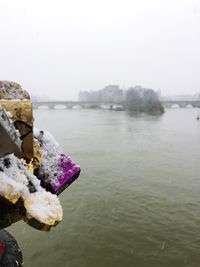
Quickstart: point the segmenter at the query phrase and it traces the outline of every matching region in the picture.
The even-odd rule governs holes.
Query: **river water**
[[[200,267],[200,121],[195,120],[199,109],[168,109],[164,115],[159,117],[144,115],[135,116],[127,113],[102,110],[35,110],[35,123],[37,127],[49,130],[57,139],[66,153],[70,154],[73,160],[81,165],[82,169],[81,177],[59,196],[64,210],[64,221],[48,233],[39,232],[22,222],[18,223],[7,229],[16,237],[24,255],[24,267],[55,267],[182,267],[186,266],[195,267]]]

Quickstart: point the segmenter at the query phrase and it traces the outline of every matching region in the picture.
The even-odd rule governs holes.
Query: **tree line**
[[[112,104],[110,103],[123,105],[125,109],[130,111],[137,112],[144,112],[152,114],[160,114],[164,113],[164,108],[161,103],[159,99],[159,93],[152,89],[146,88],[139,86],[132,87],[127,90],[120,89],[118,85],[109,85],[102,89],[97,91],[81,91],[79,94],[79,101],[84,101],[100,103],[106,104],[107,103]]]

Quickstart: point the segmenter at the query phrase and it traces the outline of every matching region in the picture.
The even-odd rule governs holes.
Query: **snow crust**
[[[5,99],[6,100],[25,100],[30,99],[28,92],[27,92],[21,88],[20,84],[11,81],[3,80],[5,81],[0,81],[0,98],[1,100]]]
[[[59,184],[57,176],[58,177],[62,175],[61,169],[59,167],[58,163],[60,160],[60,156],[62,152],[60,147],[56,140],[55,139],[49,132],[45,131],[39,131],[41,130],[35,128],[34,131],[34,137],[41,143],[42,161],[42,165],[40,169],[40,176],[41,174],[44,178],[45,176],[46,181],[55,184]]]
[[[27,219],[33,218],[48,225],[53,225],[57,222],[62,220],[63,212],[58,197],[47,191],[40,185],[40,180],[34,175],[29,171],[24,161],[18,158],[13,154],[8,156],[0,159],[0,194],[2,197],[9,196],[11,201],[13,196],[16,202],[20,196],[23,198],[25,207],[27,211]],[[32,193],[29,190],[29,185],[30,181],[34,187],[36,191]]]
[[[1,186],[0,187],[0,191],[3,195],[7,194],[9,188],[11,187],[12,189],[13,190],[9,193],[12,195],[22,194],[24,197],[28,196],[29,192],[27,185],[28,185],[28,180],[26,176],[25,177],[25,172],[23,171],[22,162],[12,154],[0,160],[0,182]]]
[[[47,223],[47,221],[49,225],[54,225],[56,220],[58,221],[62,220],[63,213],[61,208],[60,203],[56,195],[54,195],[49,192],[37,192],[35,193],[30,195],[28,199],[26,199],[25,204],[26,209],[28,214],[34,214],[34,218],[38,219],[39,221],[43,223]],[[57,216],[55,219],[55,214],[57,214]]]
[[[9,135],[18,147],[19,149],[21,146],[21,144],[22,142],[20,138],[21,136],[19,130],[14,127],[13,119],[13,115],[9,112],[5,110],[0,108],[0,122]]]

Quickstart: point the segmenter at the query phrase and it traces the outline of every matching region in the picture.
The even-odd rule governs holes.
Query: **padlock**
[[[0,108],[0,158],[13,153],[20,153],[21,151],[21,144],[20,135],[18,131],[16,129],[13,124],[8,117],[5,111],[5,110]]]

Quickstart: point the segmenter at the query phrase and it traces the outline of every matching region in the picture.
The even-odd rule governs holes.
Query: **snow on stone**
[[[26,199],[25,203],[25,207],[29,216],[33,217],[37,219],[41,222],[43,223],[47,223],[48,221],[48,225],[54,225],[56,221],[58,221],[62,220],[63,213],[58,199],[57,196],[45,191],[46,192],[36,192],[32,194]],[[57,214],[57,216],[55,219],[55,214]]]
[[[6,81],[0,81],[0,98],[1,100],[5,99],[6,100],[25,100],[30,99],[29,95],[26,91],[21,88],[20,84],[10,81],[8,81],[4,80]]]
[[[13,114],[10,112],[6,110],[5,111],[5,112],[10,122],[10,124],[14,125],[12,124],[14,124],[13,121]],[[19,130],[15,128],[15,133],[18,139],[22,138],[21,137]]]
[[[42,155],[42,165],[40,169],[40,175],[47,174],[48,180],[53,181],[53,183],[58,183],[58,181],[56,177],[58,177],[62,174],[60,169],[58,165],[58,163],[60,159],[60,155],[62,152],[59,145],[52,135],[49,132],[45,131],[41,131],[37,129],[34,129],[34,136],[38,141],[42,143],[41,147]],[[54,173],[55,174],[57,175],[55,177]]]
[[[40,221],[49,225],[54,225],[57,221],[61,221],[63,215],[62,208],[59,201],[58,197],[47,191],[41,187],[40,182],[28,169],[23,160],[19,159],[13,154],[0,159],[0,194],[3,198],[6,195],[17,196],[17,195],[21,196],[24,200],[24,204],[27,211],[27,216],[32,217]],[[35,188],[37,192],[30,193],[28,186],[30,181]]]
[[[1,184],[0,188],[0,192],[4,194],[6,194],[9,187],[11,186],[13,190],[11,194],[16,195],[19,193],[24,194],[22,195],[26,196],[30,193],[29,192],[27,185],[28,185],[28,181],[23,170],[19,167],[23,165],[22,164],[19,159],[14,156],[14,154],[10,154],[12,155],[7,156],[4,158],[0,159],[0,184]]]

